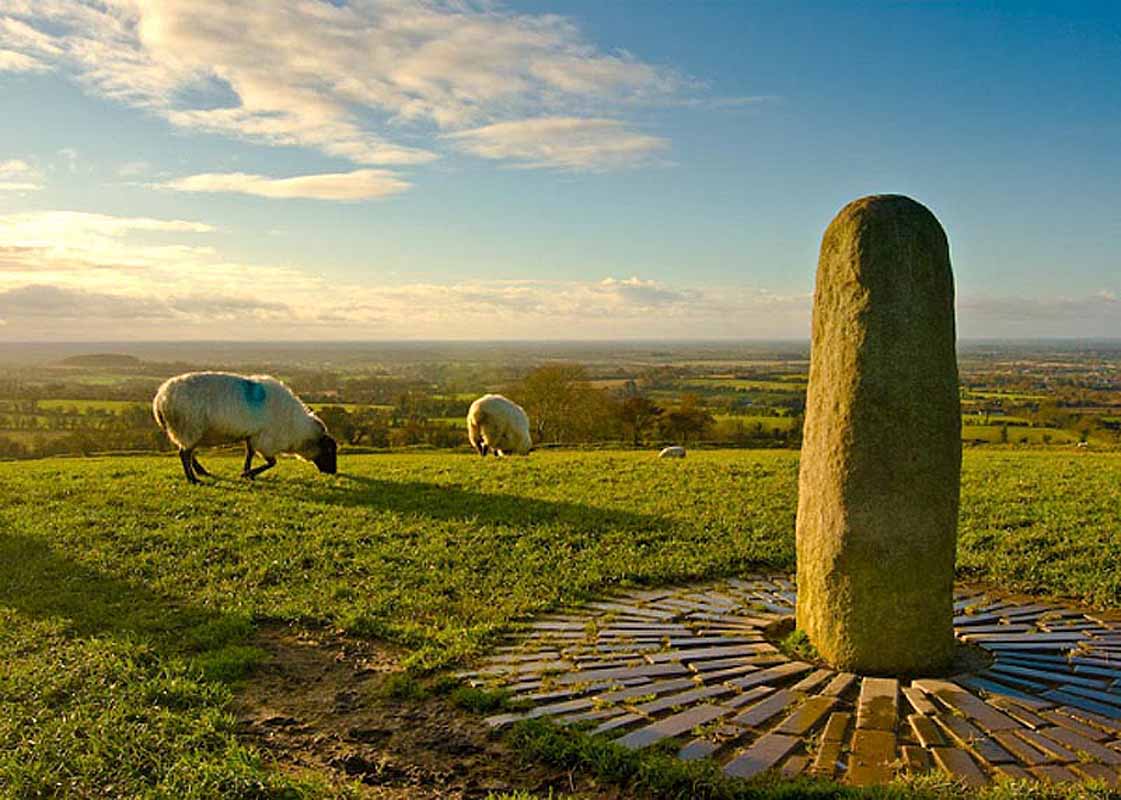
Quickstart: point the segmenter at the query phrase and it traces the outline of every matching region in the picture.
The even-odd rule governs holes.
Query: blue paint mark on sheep
[[[245,401],[250,407],[260,407],[264,405],[266,393],[265,388],[262,384],[249,380],[243,380],[242,385],[243,393]]]

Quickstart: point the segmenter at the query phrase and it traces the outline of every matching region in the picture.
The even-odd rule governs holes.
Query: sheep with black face
[[[210,476],[195,456],[196,447],[245,442],[246,456],[242,476],[251,479],[276,465],[276,454],[293,454],[315,464],[322,473],[333,474],[337,471],[337,445],[320,419],[284,384],[271,376],[245,376],[221,372],[194,372],[173,377],[160,386],[153,401],[153,411],[157,423],[177,446],[185,475],[189,483],[199,483],[197,475]],[[254,454],[262,456],[266,463],[256,467],[251,466]]]

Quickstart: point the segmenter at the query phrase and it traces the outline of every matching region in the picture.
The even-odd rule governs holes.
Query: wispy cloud
[[[216,232],[204,222],[53,212],[0,215],[0,318],[5,322],[0,335],[12,339],[122,336],[121,319],[131,320],[124,335],[140,338],[238,337],[379,338],[522,338],[587,336],[764,336],[770,327],[808,326],[808,298],[802,295],[780,296],[744,287],[680,287],[634,276],[583,281],[493,280],[395,283],[377,279],[377,268],[371,265],[369,281],[339,283],[299,267],[237,263],[205,243]]]
[[[66,169],[71,173],[75,173],[78,170],[79,156],[77,149],[70,147],[58,149],[57,155],[62,159]]]
[[[553,168],[567,170],[598,170],[634,166],[649,161],[653,155],[668,148],[668,140],[630,130],[620,121],[606,118],[544,117],[499,123],[445,135],[464,151],[483,158],[510,161],[525,168]]]
[[[12,68],[32,69],[43,63],[72,74],[94,93],[158,113],[177,126],[239,137],[266,144],[306,146],[365,166],[421,164],[439,156],[428,144],[432,131],[469,131],[459,142],[488,158],[509,158],[523,164],[600,169],[634,164],[636,154],[665,148],[666,140],[630,131],[610,118],[637,104],[665,102],[695,84],[671,69],[649,64],[626,52],[605,52],[590,42],[570,20],[554,14],[520,14],[485,0],[369,0],[348,4],[286,0],[247,4],[238,0],[166,0],[157,4],[143,0],[11,0],[0,12],[0,33]],[[563,119],[585,116],[582,139],[553,125],[527,122],[531,118]]]
[[[139,160],[126,162],[120,165],[117,169],[117,174],[121,177],[135,177],[146,174],[152,169],[152,165],[148,161]]]
[[[809,293],[776,293],[745,285],[693,285],[652,280],[639,274],[586,280],[466,280],[397,282],[371,262],[363,280],[336,281],[300,265],[241,263],[220,252],[221,232],[201,221],[50,211],[0,215],[0,336],[10,340],[96,338],[389,338],[696,338],[715,337],[804,338],[809,332],[811,301]],[[1027,297],[963,295],[958,302],[959,333],[964,337],[1114,336],[1121,327],[1121,300],[1113,287],[1083,296]]]
[[[306,175],[284,178],[271,178],[261,175],[242,173],[205,173],[176,179],[156,186],[185,192],[234,193],[270,198],[302,198],[326,200],[358,200],[388,196],[407,190],[411,184],[393,172],[375,169],[364,169],[343,173],[330,173]]]
[[[179,243],[157,242],[135,239],[136,235],[168,235],[205,233],[214,230],[210,225],[189,221],[117,216],[69,211],[45,211],[0,215],[0,277],[5,283],[32,282],[45,275],[69,275],[93,271],[101,275],[93,281],[111,287],[121,272],[151,268],[159,268],[174,271],[184,265],[214,258],[213,249]]]
[[[965,296],[958,301],[959,331],[965,337],[1045,338],[1076,335],[1106,338],[1115,338],[1121,328],[1121,301],[1115,292],[1105,289],[1085,295],[1009,296],[977,295]]]
[[[752,107],[770,103],[780,102],[781,98],[775,95],[743,95],[741,96],[728,96],[693,98],[685,102],[689,105],[700,105],[714,109],[736,109]]]
[[[109,323],[122,321],[163,323],[169,321],[203,322],[288,319],[292,313],[291,308],[282,303],[233,297],[185,295],[164,298],[111,293],[38,284],[32,284],[0,292],[0,318],[18,321],[41,321],[53,325],[68,321],[79,324],[92,320],[96,323]]]
[[[51,69],[49,65],[37,59],[23,53],[0,48],[0,72],[26,73],[45,72]]]
[[[41,174],[38,170],[23,160],[17,159],[0,161],[0,191],[35,191],[41,189]]]

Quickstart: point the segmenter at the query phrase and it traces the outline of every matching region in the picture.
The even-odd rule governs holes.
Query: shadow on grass
[[[438,484],[415,481],[405,482],[382,480],[339,472],[333,482],[278,488],[297,494],[300,499],[346,507],[354,507],[430,517],[434,519],[520,527],[560,524],[578,532],[635,531],[660,531],[675,528],[675,521],[656,515],[601,508],[573,502],[546,500],[516,495],[470,491],[454,484]]]
[[[254,629],[248,618],[177,603],[145,586],[104,574],[67,556],[37,537],[0,532],[0,604],[32,619],[63,620],[67,630],[80,637],[103,634],[146,641],[162,652],[188,655],[217,650],[242,643]],[[226,653],[223,657],[250,658],[250,653]]]

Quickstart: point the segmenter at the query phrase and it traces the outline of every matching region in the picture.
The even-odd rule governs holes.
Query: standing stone
[[[814,300],[811,361],[800,472],[797,524],[797,622],[823,657],[837,668],[869,674],[931,674],[947,668],[953,657],[952,603],[961,457],[961,423],[955,343],[954,292],[946,235],[929,209],[902,195],[865,196],[847,205],[830,224],[822,241]]]

